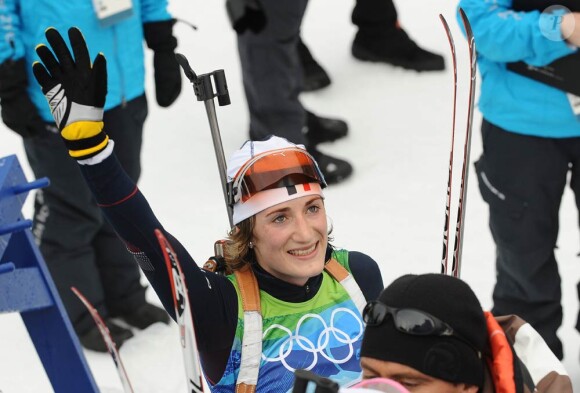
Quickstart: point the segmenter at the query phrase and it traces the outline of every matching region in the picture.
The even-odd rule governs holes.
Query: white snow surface
[[[359,62],[350,55],[350,46],[356,30],[349,20],[354,1],[312,0],[308,7],[302,30],[304,40],[332,78],[332,85],[322,91],[301,95],[305,106],[316,113],[340,117],[348,121],[350,128],[348,138],[322,146],[321,150],[350,160],[356,169],[351,179],[325,190],[327,211],[334,227],[335,246],[366,252],[379,263],[385,284],[405,273],[439,272],[442,249],[442,233],[451,136],[452,102],[451,51],[438,15],[443,14],[451,25],[457,47],[459,86],[454,186],[451,214],[452,228],[455,222],[465,126],[469,72],[467,48],[455,18],[456,0],[396,1],[401,24],[420,45],[445,55],[448,66],[446,72],[421,74],[385,65]],[[186,82],[177,103],[167,109],[159,108],[154,101],[152,71],[148,69],[147,79],[150,113],[146,123],[142,156],[143,170],[140,186],[163,225],[181,241],[199,263],[212,254],[214,241],[226,235],[228,224],[205,108],[196,100],[190,85]],[[247,137],[248,115],[241,79],[235,36],[228,23],[223,2],[172,0],[169,6],[176,16],[199,26],[197,33],[184,24],[176,24],[180,52],[187,56],[194,70],[200,74],[223,68],[226,72],[232,104],[217,110],[226,156],[240,146]],[[185,392],[185,381],[176,325],[157,324],[137,334],[121,348],[120,352],[136,392]],[[461,276],[472,286],[485,309],[492,307],[491,294],[495,279],[494,247],[487,224],[487,208],[479,193],[473,163],[481,154],[480,113],[475,111]],[[579,248],[578,217],[572,192],[567,188],[562,201],[557,255],[562,279],[564,321],[559,333],[565,345],[565,366],[576,388],[580,388],[579,352],[580,338],[574,327],[578,310],[576,286],[580,271],[577,255]],[[51,392],[51,387],[19,314],[0,314],[0,393]],[[99,388],[104,392],[121,392],[122,388],[110,357],[106,354],[84,351]],[[33,179],[19,137],[1,125],[0,134],[0,157],[16,153],[29,178]],[[23,213],[31,217],[32,205],[30,196]],[[158,303],[155,293],[148,290],[150,301]],[[148,52],[148,65],[153,60]]]

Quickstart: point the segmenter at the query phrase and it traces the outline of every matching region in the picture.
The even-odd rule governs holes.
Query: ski
[[[176,320],[178,324],[180,335],[180,342],[182,350],[187,381],[188,391],[192,393],[200,393],[204,391],[203,387],[201,370],[195,332],[186,284],[180,263],[171,245],[162,232],[156,228],[155,233],[164,257],[171,285],[174,303]]]
[[[476,75],[477,71],[475,42],[472,29],[468,19],[461,7],[459,13],[465,28],[469,51],[470,71],[469,96],[467,120],[463,153],[463,160],[459,196],[459,200],[454,243],[453,258],[451,268],[448,267],[449,214],[450,213],[451,187],[452,178],[455,129],[457,85],[457,63],[455,46],[450,29],[444,17],[440,14],[440,19],[445,29],[451,48],[453,60],[454,82],[454,92],[452,138],[445,215],[443,249],[443,255],[441,265],[441,272],[456,277],[460,277],[466,204],[471,144],[472,126],[474,107],[474,100],[476,84]]]
[[[114,363],[118,373],[125,393],[133,393],[133,389],[126,371],[123,364],[115,342],[114,341],[111,336],[108,328],[100,315],[93,305],[88,300],[74,285],[71,289],[84,305],[86,307],[98,328]]]
[[[476,62],[476,50],[473,32],[469,21],[463,9],[459,8],[459,12],[465,29],[469,49],[470,71],[469,96],[467,120],[464,147],[464,152],[463,163],[460,187],[460,196],[458,209],[456,231],[455,235],[454,252],[451,274],[455,277],[459,277],[461,270],[461,263],[465,217],[467,198],[467,192],[471,143],[473,114],[474,112],[474,100],[476,84],[477,63]]]
[[[450,227],[450,208],[452,184],[452,173],[454,153],[455,131],[458,83],[457,78],[457,59],[453,37],[448,24],[444,16],[440,14],[439,17],[445,30],[450,46],[452,57],[454,82],[453,95],[452,131],[448,179],[444,226],[443,245],[443,249],[441,265],[441,273],[447,274],[448,264],[448,247]]]

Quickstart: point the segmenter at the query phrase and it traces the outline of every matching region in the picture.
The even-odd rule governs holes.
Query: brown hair
[[[249,246],[249,244],[252,239],[255,222],[255,216],[251,216],[237,224],[228,234],[228,241],[225,246],[224,258],[226,262],[228,269],[235,270],[241,269],[242,267],[251,263],[253,259],[253,251]]]

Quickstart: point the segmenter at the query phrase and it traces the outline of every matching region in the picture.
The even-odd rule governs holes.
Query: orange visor
[[[315,161],[309,153],[300,148],[284,148],[284,149],[269,151],[254,157],[241,167],[234,179],[229,185],[230,204],[233,205],[239,201],[243,203],[259,192],[274,188],[314,182],[318,183],[324,188],[326,183],[322,174]]]

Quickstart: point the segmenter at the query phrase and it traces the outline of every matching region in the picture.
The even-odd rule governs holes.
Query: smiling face
[[[363,379],[368,379],[381,377],[392,379],[398,382],[412,393],[475,393],[479,390],[477,386],[449,382],[429,376],[403,364],[380,360],[368,357],[361,357],[361,365],[363,372]]]
[[[295,285],[304,285],[308,279],[321,273],[324,268],[325,256],[327,245],[327,224],[324,203],[320,196],[305,196],[273,206],[255,215],[255,224],[252,241],[256,258],[261,267],[273,276]]]

